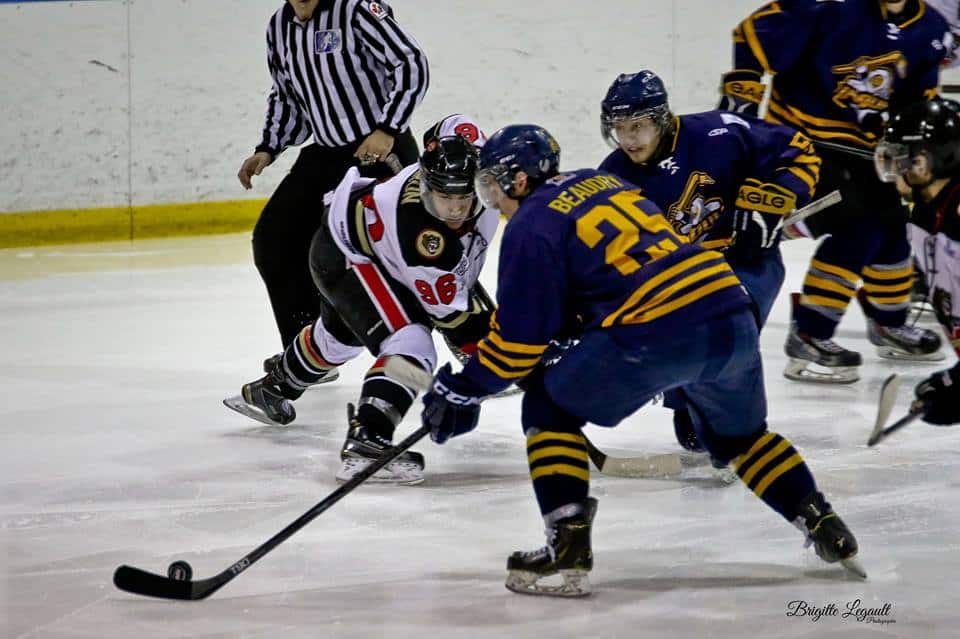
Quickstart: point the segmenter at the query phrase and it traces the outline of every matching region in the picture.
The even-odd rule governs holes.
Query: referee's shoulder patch
[[[364,4],[369,13],[379,20],[383,20],[389,15],[389,11],[383,4],[376,2],[369,2]]]

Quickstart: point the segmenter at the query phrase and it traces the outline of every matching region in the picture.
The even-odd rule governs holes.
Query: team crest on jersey
[[[388,16],[388,10],[384,6],[379,3],[375,2],[370,2],[367,6],[368,10],[373,16],[379,20],[382,20]]]
[[[315,32],[315,52],[318,54],[326,54],[333,53],[341,49],[342,42],[342,38],[340,29],[332,29]]]
[[[907,60],[901,52],[896,51],[880,56],[863,56],[848,64],[834,66],[831,71],[836,74],[844,76],[837,82],[832,101],[841,108],[850,108],[860,115],[871,112],[882,112],[887,110],[896,79],[905,77],[907,70]]]
[[[427,259],[437,259],[443,251],[445,244],[443,236],[437,231],[430,229],[425,229],[416,237],[416,247],[419,254]]]

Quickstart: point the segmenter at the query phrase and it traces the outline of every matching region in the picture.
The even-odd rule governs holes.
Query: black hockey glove
[[[734,213],[733,222],[733,234],[731,238],[731,243],[727,250],[727,255],[730,259],[743,263],[757,260],[761,258],[778,245],[781,236],[783,217],[755,211],[736,209]]]
[[[917,399],[923,402],[924,407],[923,420],[928,423],[941,426],[951,425],[960,422],[960,362],[951,369],[936,372],[917,386],[915,390]]]
[[[478,423],[482,391],[467,379],[453,373],[451,366],[448,362],[438,370],[431,388],[423,397],[424,407],[421,416],[423,425],[431,427],[431,438],[435,443],[442,444],[452,437],[464,434],[475,429]]]

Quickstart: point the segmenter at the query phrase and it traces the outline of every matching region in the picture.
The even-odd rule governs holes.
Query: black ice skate
[[[843,348],[830,339],[817,339],[799,332],[794,322],[790,330],[784,349],[789,360],[784,372],[786,378],[796,381],[807,381],[825,383],[852,383],[859,379],[857,369],[863,362],[859,353]],[[808,368],[812,364],[826,370]]]
[[[806,546],[813,545],[816,553],[821,559],[828,563],[840,562],[847,571],[862,579],[866,579],[866,572],[856,559],[858,545],[854,535],[834,511],[821,492],[813,492],[800,503],[795,524],[807,537]]]
[[[871,343],[877,347],[878,356],[889,359],[917,361],[941,361],[946,357],[940,350],[942,342],[939,336],[932,330],[910,326],[894,327],[886,327],[867,317],[868,337]]]
[[[280,361],[276,360],[274,365],[263,378],[247,384],[242,387],[240,395],[228,398],[223,400],[224,405],[259,422],[269,425],[285,425],[290,423],[296,418],[296,412],[290,399],[286,398],[280,388],[284,380],[280,366]]]
[[[274,366],[279,366],[284,355],[283,353],[279,353],[265,359],[263,363],[263,372],[268,373],[272,370]],[[329,382],[335,381],[339,376],[338,368],[332,368],[318,380],[310,385],[308,388],[312,388],[315,386]]]
[[[347,482],[374,461],[382,457],[385,451],[393,445],[390,441],[372,432],[356,418],[354,404],[348,404],[347,409],[349,428],[341,453],[342,467],[335,477],[338,482]],[[421,483],[424,478],[423,472],[425,465],[422,454],[408,450],[373,475],[368,481],[373,482],[412,485]]]
[[[505,585],[510,591],[525,594],[565,597],[583,597],[591,593],[588,574],[594,564],[591,546],[591,527],[598,505],[597,499],[589,498],[583,502],[564,506],[545,517],[547,544],[542,548],[531,551],[518,551],[509,556],[507,564],[508,574]],[[538,580],[559,574],[563,582],[558,585],[541,584]]]

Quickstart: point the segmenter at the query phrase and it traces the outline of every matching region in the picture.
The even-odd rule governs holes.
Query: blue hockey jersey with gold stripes
[[[464,374],[492,394],[524,377],[537,365],[549,345],[575,317],[584,331],[618,329],[633,339],[665,340],[703,320],[749,305],[749,299],[722,254],[690,243],[686,237],[676,232],[653,202],[645,198],[635,186],[610,173],[586,169],[556,175],[525,198],[505,228],[500,251],[497,295],[498,305],[491,332],[479,343],[477,354],[465,365]]]
[[[815,191],[821,163],[809,138],[793,129],[759,120],[750,116],[718,110],[675,117],[673,137],[668,140],[664,159],[648,164],[636,164],[620,149],[613,150],[599,166],[599,170],[611,172],[641,187],[643,194],[658,204],[677,231],[707,248],[723,248],[730,243],[733,211],[738,208],[782,216],[807,203]]]
[[[814,139],[873,148],[882,130],[882,114],[936,93],[940,65],[952,47],[953,37],[944,18],[921,0],[908,0],[905,12],[897,17],[889,16],[883,0],[779,0],[766,4],[742,21],[734,30],[734,71],[724,77],[723,93],[758,103],[764,89],[758,84],[763,71],[775,74],[767,118],[800,129]]]

